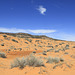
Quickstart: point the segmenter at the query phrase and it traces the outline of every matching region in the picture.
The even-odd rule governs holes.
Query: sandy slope
[[[29,38],[33,41],[31,42],[30,43],[27,39],[23,38],[20,38],[6,35],[8,36],[5,38],[2,36],[5,34],[0,34],[0,52],[5,52],[7,54],[7,58],[0,58],[0,75],[75,75],[75,48],[71,48],[74,46],[75,46],[75,42],[62,41],[58,41],[46,39],[37,39]],[[35,55],[34,53],[33,55],[37,57],[41,57],[43,60],[46,67],[31,67],[27,66],[23,69],[22,70],[18,68],[15,68],[11,69],[10,67],[10,63],[17,57],[23,57],[23,56],[25,57],[32,53],[34,51],[36,51]],[[60,62],[56,64],[54,63],[50,64],[45,62],[48,60],[44,59],[50,57],[48,56],[55,57],[64,58],[64,62]],[[50,45],[54,47],[54,50],[49,52],[47,52],[47,55],[43,55],[42,53],[43,51],[47,51],[47,50],[52,48],[50,47],[46,47],[49,45]],[[69,45],[69,49],[68,49],[64,51],[63,49],[67,44]],[[11,40],[14,39],[18,41],[18,43],[17,43]],[[62,49],[58,52],[55,52],[55,50],[59,50],[57,49]],[[60,45],[59,44],[61,43],[64,42],[64,44]],[[36,40],[41,40],[38,42],[36,42]],[[1,46],[1,44],[3,44],[4,42],[4,46]],[[58,45],[58,47],[55,47],[55,45]],[[54,68],[52,67],[57,66]],[[25,43],[26,42],[28,43]]]

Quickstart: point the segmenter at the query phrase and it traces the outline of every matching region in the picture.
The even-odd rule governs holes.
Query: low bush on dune
[[[26,38],[27,41],[32,42],[32,39],[30,39]]]
[[[66,45],[65,48],[68,49],[69,49],[69,45]]]
[[[18,43],[18,41],[14,39],[12,39],[12,41]]]
[[[63,62],[65,60],[62,58],[54,57],[54,58],[49,56],[47,59],[47,62],[45,63],[54,63],[52,62],[57,63],[61,62],[59,61]]]
[[[24,68],[26,65],[26,61],[24,57],[20,58],[16,58],[12,64],[11,62],[11,68],[17,67],[22,68]]]
[[[2,43],[1,46],[4,46],[4,43]]]
[[[71,47],[74,48],[75,48],[75,46]]]
[[[47,52],[45,51],[44,50],[42,54],[44,55],[47,55]]]
[[[0,52],[0,57],[5,58],[6,58],[6,54],[4,52]]]
[[[37,67],[44,66],[42,59],[40,59],[32,55],[28,56],[26,59],[27,65]]]
[[[23,69],[26,65],[31,66],[37,67],[44,66],[43,61],[40,59],[39,59],[36,57],[32,55],[27,56],[29,57],[23,58],[25,57],[20,58],[16,58],[12,64],[11,62],[11,68],[18,67],[21,69]]]
[[[3,37],[7,37],[7,35],[3,35]]]

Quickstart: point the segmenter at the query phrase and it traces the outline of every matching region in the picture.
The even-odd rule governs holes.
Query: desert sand
[[[24,38],[16,37],[5,34],[0,34],[0,52],[4,52],[6,54],[6,58],[4,58],[0,57],[0,75],[75,75],[75,42],[69,41],[56,40],[52,39],[44,38],[46,39],[40,38]],[[30,55],[31,53],[34,56],[42,59],[45,66],[46,67],[42,66],[38,67],[30,66],[26,65],[23,69],[21,69],[18,67],[11,68],[11,61],[12,63],[14,59],[18,57],[19,58],[23,57],[25,58]],[[58,63],[47,63],[47,58],[50,57],[48,56],[53,57],[63,58],[64,60],[63,62],[59,61]],[[70,46],[67,49],[66,45]],[[17,40],[15,41],[11,40],[13,39]],[[6,35],[6,37],[3,36]],[[45,54],[42,53],[45,52]],[[34,54],[33,52],[34,50]]]

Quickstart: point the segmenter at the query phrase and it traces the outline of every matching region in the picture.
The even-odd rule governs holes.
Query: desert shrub
[[[3,35],[3,37],[8,37],[5,35]]]
[[[53,58],[49,56],[47,59],[47,62],[45,63],[53,63]]]
[[[54,63],[52,62],[57,63],[61,62],[59,61],[63,62],[65,60],[62,58],[54,57],[54,58],[49,56],[47,59],[47,62],[45,63]]]
[[[26,65],[31,66],[37,67],[44,66],[43,61],[40,59],[39,59],[36,57],[32,55],[27,56],[25,59],[24,57],[20,58],[16,58],[12,64],[11,62],[11,68],[18,67],[21,69],[23,69]]]
[[[24,42],[27,44],[28,44],[28,42]]]
[[[34,42],[39,42],[41,40],[37,40]]]
[[[53,58],[53,62],[58,63],[59,63],[60,59],[58,57],[54,57],[56,58]]]
[[[53,48],[49,49],[47,49],[47,52],[52,51],[53,51]]]
[[[21,51],[23,49],[21,48],[17,48]]]
[[[38,45],[38,47],[43,47],[40,45]]]
[[[69,47],[69,45],[66,45],[66,47]]]
[[[59,50],[55,50],[55,53],[59,52]]]
[[[14,39],[11,40],[18,43],[18,41]]]
[[[67,54],[66,55],[70,53],[66,52],[63,54]]]
[[[2,43],[1,46],[4,46],[4,43]]]
[[[61,51],[65,51],[65,48],[62,48]]]
[[[61,60],[59,61],[64,62],[64,59],[62,58],[59,59]]]
[[[47,44],[50,45],[50,43]]]
[[[37,67],[44,66],[43,61],[40,59],[32,55],[28,56],[26,59],[27,65]]]
[[[74,48],[75,48],[75,46],[71,47]]]
[[[28,39],[26,38],[27,41],[32,42],[32,39]]]
[[[18,67],[22,69],[23,68],[26,66],[26,61],[24,57],[20,58],[16,58],[12,64],[11,62],[11,68]]]
[[[43,51],[42,55],[43,53],[43,55],[47,55],[46,51]]]
[[[58,45],[55,45],[55,47],[58,47]]]
[[[62,43],[59,43],[59,45],[62,45]]]
[[[36,46],[36,44],[33,45]]]
[[[63,41],[62,44],[65,44]]]
[[[33,51],[33,53],[36,53],[36,51]]]
[[[68,49],[69,49],[69,45],[66,45],[65,48]]]
[[[8,51],[11,51],[9,48]]]
[[[15,47],[14,50],[17,50]]]
[[[6,58],[6,54],[4,52],[0,52],[0,57],[5,58]]]
[[[37,50],[36,47],[35,50]]]
[[[10,49],[14,49],[14,46],[10,46]]]
[[[53,46],[49,45],[45,47],[52,47],[53,49]]]

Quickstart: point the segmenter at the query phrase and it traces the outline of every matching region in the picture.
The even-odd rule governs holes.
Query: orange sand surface
[[[72,47],[75,46],[75,42],[67,41],[60,41],[47,39],[43,39],[29,38],[27,38],[32,40],[32,42],[30,42],[25,38],[20,38],[7,35],[6,39],[5,37],[2,36],[5,34],[0,34],[0,52],[2,52],[6,53],[6,58],[1,58],[0,56],[0,75],[75,75],[75,48]],[[17,67],[15,67],[11,69],[11,65],[10,67],[12,61],[16,58],[19,57],[19,58],[24,57],[26,57],[32,53],[35,57],[39,57],[42,58],[43,62],[44,60],[45,67],[41,66],[43,67],[38,67],[28,66],[28,65],[22,69],[21,69]],[[46,63],[47,59],[45,59],[49,57],[49,56],[53,57],[57,57],[65,59],[64,60],[64,62],[55,63],[49,64],[51,63]],[[49,45],[54,47],[53,48],[53,50],[48,52],[47,51],[47,50],[51,49],[53,47],[48,47]],[[69,44],[69,49],[63,50],[67,44],[68,46]],[[43,55],[43,51],[46,51],[46,54],[47,55]],[[18,43],[11,40],[14,39],[18,41]],[[1,46],[1,44],[3,44],[4,42],[4,46]],[[33,53],[34,50],[37,53]],[[58,45],[58,47],[57,47],[54,45]],[[59,50],[58,52],[54,52],[58,50]],[[60,43],[65,43],[63,44]],[[56,66],[55,68],[53,67]],[[25,43],[26,42],[28,43]]]

